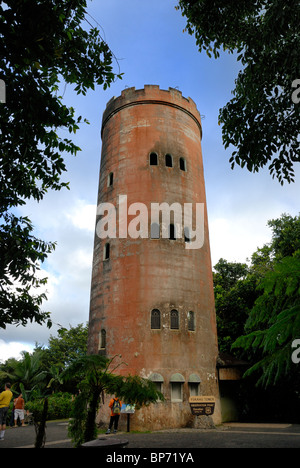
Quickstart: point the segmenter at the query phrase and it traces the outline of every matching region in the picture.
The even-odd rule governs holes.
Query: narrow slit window
[[[165,157],[165,163],[167,167],[173,167],[173,165],[172,156],[170,154],[166,154]]]
[[[161,328],[161,324],[160,311],[157,309],[153,309],[151,312],[151,329],[159,329]]]
[[[178,311],[173,309],[172,311],[171,309],[170,322],[170,328],[173,329],[179,329],[179,315]]]
[[[100,349],[105,349],[106,347],[106,330],[104,329],[102,329],[100,335]]]
[[[151,226],[150,233],[151,239],[159,239],[160,237],[160,227],[158,223],[152,223]]]
[[[108,176],[108,181],[107,186],[109,187],[113,186],[113,183],[114,175],[112,171]]]
[[[188,227],[184,227],[184,239],[186,243],[189,243],[190,241],[190,232]]]
[[[184,158],[182,156],[179,160],[179,164],[180,170],[185,171],[186,171],[186,162]]]
[[[191,331],[195,331],[195,315],[193,311],[189,311],[188,314],[188,330]]]
[[[151,153],[150,156],[150,165],[156,165],[154,166],[158,165],[158,157],[156,153]]]
[[[108,243],[106,243],[104,247],[104,260],[108,260],[110,257],[110,244]]]
[[[169,239],[172,240],[176,240],[176,231],[175,226],[174,224],[170,224],[169,227]]]

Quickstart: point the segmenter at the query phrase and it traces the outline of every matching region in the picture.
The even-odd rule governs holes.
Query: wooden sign
[[[211,396],[194,396],[189,398],[189,401],[191,409],[193,415],[198,415],[196,416],[205,415],[209,416],[214,413],[215,405],[215,397]]]

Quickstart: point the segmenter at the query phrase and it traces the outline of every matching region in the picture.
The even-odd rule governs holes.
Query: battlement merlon
[[[108,101],[106,108],[103,114],[101,132],[101,137],[102,135],[104,126],[111,117],[124,108],[136,105],[151,104],[159,104],[174,107],[181,110],[190,116],[198,125],[201,139],[202,139],[202,130],[201,117],[194,101],[190,97],[186,98],[182,96],[182,92],[177,89],[169,87],[169,90],[161,90],[158,85],[145,85],[143,89],[136,90],[134,87],[124,89],[119,97],[114,97]]]

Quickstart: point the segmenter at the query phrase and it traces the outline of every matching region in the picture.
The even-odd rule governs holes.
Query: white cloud
[[[77,200],[75,205],[67,215],[67,218],[71,220],[71,221],[75,227],[93,232],[95,228],[96,205],[92,204],[88,204],[82,200]]]
[[[37,237],[57,242],[56,248],[48,257],[37,274],[40,278],[48,277],[48,283],[40,289],[39,293],[46,292],[47,300],[42,303],[41,311],[50,311],[53,327],[49,330],[47,326],[29,322],[26,327],[10,325],[4,330],[0,330],[0,360],[6,360],[9,356],[18,357],[21,350],[27,349],[23,343],[36,343],[47,346],[50,335],[56,336],[58,325],[66,327],[88,322],[90,288],[93,248],[93,233],[95,222],[96,206],[70,196],[63,195],[60,203],[57,194],[53,193],[41,204],[36,204],[29,202],[27,207],[22,208],[22,214],[27,214],[28,210],[34,226],[38,229]]]
[[[271,241],[271,233],[269,228],[261,224],[261,220],[255,221],[252,219],[240,219],[238,223],[234,217],[220,218],[222,217],[212,219],[209,224],[210,234],[210,243],[212,262],[213,267],[218,262],[220,258],[223,258],[230,262],[238,262],[245,263],[257,249],[267,243]]]
[[[32,352],[34,348],[34,346],[32,345],[26,344],[19,342],[5,342],[4,340],[0,339],[0,362],[4,362],[8,359],[11,358],[21,359],[21,352],[23,351]]]

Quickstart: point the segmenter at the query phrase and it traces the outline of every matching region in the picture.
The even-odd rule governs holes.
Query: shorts
[[[20,409],[15,409],[14,412],[14,419],[17,420],[18,416],[22,422],[24,419],[24,410]]]
[[[8,411],[8,407],[4,407],[0,408],[0,426],[5,425],[6,425],[6,420]]]

